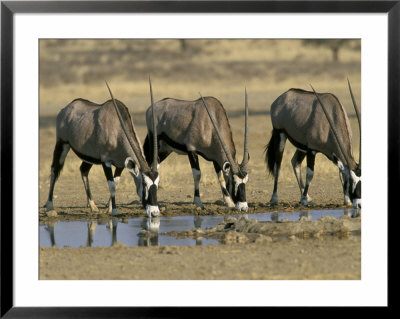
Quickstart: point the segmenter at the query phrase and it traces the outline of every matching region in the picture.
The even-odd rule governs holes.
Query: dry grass
[[[356,96],[360,97],[360,50],[356,51],[349,48],[343,48],[340,54],[340,63],[331,62],[331,50],[321,47],[303,46],[301,40],[188,40],[186,51],[181,51],[178,40],[40,40],[40,114],[55,114],[75,97],[83,97],[100,103],[109,98],[105,85],[104,80],[109,82],[116,96],[123,101],[134,111],[144,111],[149,104],[148,75],[152,75],[156,100],[169,96],[184,99],[197,99],[199,90],[202,94],[217,96],[229,111],[243,108],[243,92],[245,84],[249,90],[251,110],[268,110],[270,105],[277,96],[291,87],[309,89],[309,83],[313,84],[316,89],[322,91],[329,91],[337,95],[349,112],[353,114],[346,84],[347,76],[351,79]]]

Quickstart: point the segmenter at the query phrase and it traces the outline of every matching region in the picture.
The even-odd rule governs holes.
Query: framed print
[[[152,317],[178,317],[193,307],[222,313],[228,307],[287,307],[294,309],[317,306],[376,306],[388,309],[389,213],[398,176],[399,29],[400,3],[396,1],[1,1],[1,316],[10,317]],[[361,193],[361,158],[363,165],[363,185]]]

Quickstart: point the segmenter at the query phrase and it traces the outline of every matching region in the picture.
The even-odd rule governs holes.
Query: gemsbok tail
[[[276,161],[276,153],[278,146],[279,148],[279,133],[277,130],[273,129],[271,138],[269,142],[266,146],[265,149],[265,162],[267,166],[269,173],[273,174],[274,168]]]

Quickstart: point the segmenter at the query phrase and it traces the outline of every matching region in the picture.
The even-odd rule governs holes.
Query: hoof
[[[278,205],[280,203],[276,200],[275,202],[275,200],[273,201],[271,200],[268,204],[267,202],[267,206],[270,207],[274,207]]]
[[[87,203],[87,207],[89,207],[91,211],[91,213],[98,213],[99,211],[98,207],[95,205],[94,201],[90,201]]]
[[[270,202],[271,207],[272,206],[278,205],[278,197],[276,193],[274,193],[271,198],[269,204]]]
[[[301,199],[300,204],[307,207],[308,205],[309,207],[309,204],[307,200],[305,199]]]
[[[306,207],[314,207],[317,205],[314,202],[303,199],[300,202],[300,204]]]
[[[53,203],[49,201],[43,206],[46,208],[46,212],[48,212],[54,210]]]
[[[118,212],[117,209],[112,209],[111,214],[112,216],[116,216],[120,214]]]
[[[199,197],[195,196],[197,197],[194,197],[194,201],[192,202],[196,205],[196,209],[204,209],[204,206],[201,201]]]

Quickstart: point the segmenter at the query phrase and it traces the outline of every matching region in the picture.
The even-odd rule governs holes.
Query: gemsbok
[[[353,154],[351,127],[346,112],[336,96],[330,93],[316,93],[314,89],[307,91],[299,89],[290,89],[278,97],[271,105],[272,136],[266,148],[265,159],[269,172],[274,174],[274,186],[270,204],[274,205],[278,203],[277,186],[286,139],[290,141],[297,149],[291,161],[300,190],[301,196],[300,203],[307,206],[311,200],[308,194],[309,186],[314,174],[315,157],[318,152],[322,153],[338,167],[344,194],[344,205],[352,205],[356,208],[361,208],[361,123],[360,114],[354,98],[350,83],[348,81],[349,89],[360,127],[360,141],[359,164],[355,160]],[[306,184],[303,184],[300,167],[305,157],[307,158]]]
[[[137,193],[140,198],[148,216],[156,216],[160,213],[157,201],[157,192],[159,181],[159,176],[156,165],[150,166],[145,158],[140,140],[137,134],[128,109],[121,101],[115,99],[106,81],[107,87],[112,99],[100,105],[80,98],[74,100],[58,113],[56,125],[56,141],[51,168],[50,186],[48,200],[45,206],[48,211],[53,209],[53,193],[55,184],[63,167],[67,154],[71,148],[82,161],[80,171],[87,197],[87,205],[93,213],[99,211],[93,200],[89,185],[88,173],[94,164],[101,164],[109,186],[110,198],[108,206],[108,213],[118,215],[115,198],[116,187],[123,169],[127,168],[134,180],[137,189]],[[151,81],[149,78],[151,99],[153,101]],[[112,166],[115,166],[114,177],[112,171]]]
[[[248,107],[246,90],[245,95],[245,132],[243,161],[239,165],[236,159],[236,151],[229,122],[225,109],[219,100],[213,97],[201,97],[194,101],[187,101],[170,98],[166,98],[155,103],[153,107],[157,125],[156,130],[152,125],[152,107],[147,108],[146,119],[148,131],[144,144],[144,154],[149,161],[156,158],[152,151],[158,148],[158,159],[160,164],[173,152],[187,155],[192,169],[194,184],[194,202],[197,207],[204,208],[200,195],[199,185],[201,177],[198,154],[208,161],[212,161],[219,181],[225,203],[228,207],[235,208],[240,211],[248,211],[245,187],[248,180],[247,165],[249,160],[248,143]],[[153,139],[159,143],[157,148],[153,146]],[[154,131],[158,136],[156,140]]]

